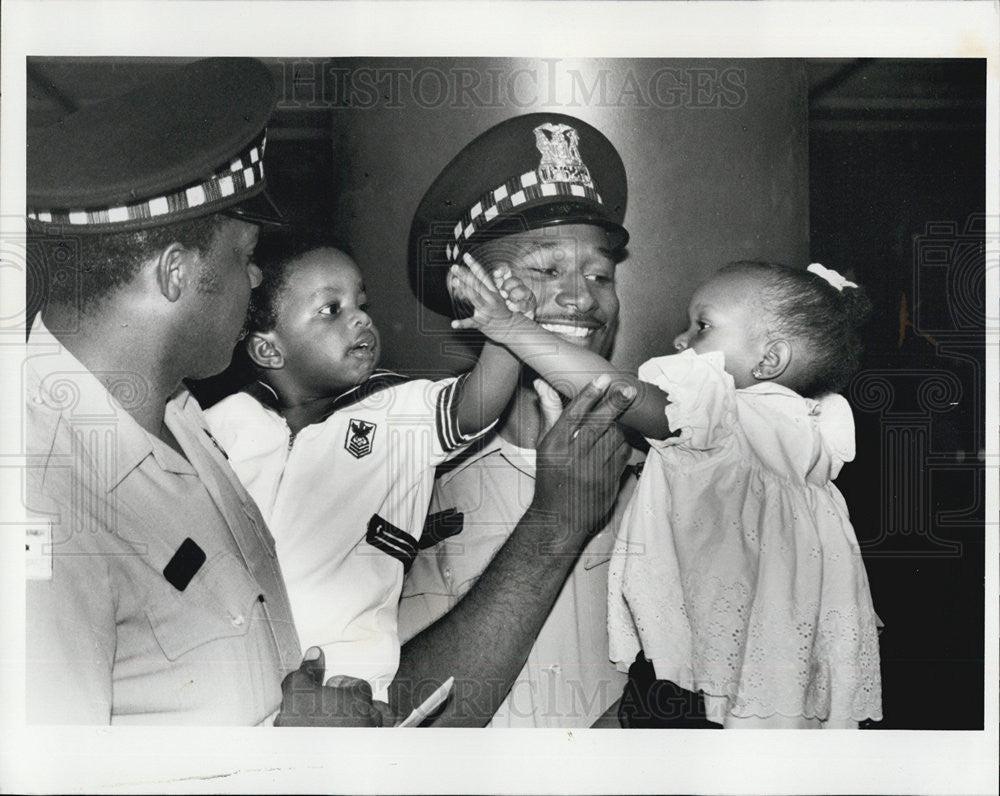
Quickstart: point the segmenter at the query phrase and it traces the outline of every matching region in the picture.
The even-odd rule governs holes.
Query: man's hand
[[[537,451],[537,476],[534,500],[505,543],[501,546],[484,573],[453,610],[409,641],[402,649],[399,672],[390,687],[391,703],[400,716],[410,710],[422,697],[421,684],[439,683],[454,675],[456,687],[433,726],[484,727],[500,706],[528,656],[529,652],[584,544],[613,503],[627,455],[624,438],[613,422],[635,396],[609,389],[609,377],[586,384],[542,440]]]
[[[571,537],[578,538],[580,534],[588,535],[597,528],[612,506],[618,491],[620,477],[627,460],[628,448],[623,435],[614,421],[629,405],[635,397],[635,390],[629,385],[609,389],[610,377],[603,374],[586,386],[568,406],[540,443],[537,452],[537,477],[534,498],[528,512],[554,518]]]
[[[324,686],[325,660],[322,650],[313,646],[306,653],[299,669],[287,676],[282,683],[282,699],[281,708],[274,722],[276,726],[369,727],[382,726],[384,716],[373,704],[370,684],[365,680],[344,676],[332,677]]]
[[[536,449],[542,439],[555,424],[562,413],[563,409],[562,401],[557,391],[541,378],[536,378],[533,383],[535,391],[538,396],[541,421],[536,440]]]

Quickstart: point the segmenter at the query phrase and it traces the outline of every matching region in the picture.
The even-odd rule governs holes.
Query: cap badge
[[[493,223],[495,219],[516,216],[526,204],[553,201],[585,202],[603,206],[603,201],[579,152],[579,137],[575,128],[561,123],[545,123],[533,128],[536,146],[541,155],[539,166],[520,175],[509,177],[490,191],[482,194],[477,202],[465,212],[455,225],[452,232],[453,242],[446,245],[446,254],[450,262],[459,262],[463,246],[480,230]]]
[[[546,123],[534,128],[536,145],[542,157],[537,171],[541,180],[546,183],[561,182],[576,183],[590,188],[594,187],[590,174],[579,153],[579,137],[577,131],[570,125]]]

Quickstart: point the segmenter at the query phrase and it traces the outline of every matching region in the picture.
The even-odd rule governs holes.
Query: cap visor
[[[630,238],[628,231],[618,222],[600,215],[579,215],[579,216],[554,219],[538,226],[558,226],[572,224],[591,224],[603,228],[607,234],[610,249],[617,252],[624,250],[628,243]]]
[[[222,211],[226,215],[251,223],[275,227],[284,227],[288,225],[288,221],[265,190],[245,200]]]

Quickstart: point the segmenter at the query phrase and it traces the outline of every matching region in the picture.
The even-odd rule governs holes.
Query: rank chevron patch
[[[349,420],[349,427],[344,448],[356,458],[361,458],[371,453],[376,428],[376,424],[353,418]]]

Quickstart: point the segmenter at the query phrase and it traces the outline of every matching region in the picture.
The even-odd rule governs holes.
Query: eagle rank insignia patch
[[[361,458],[371,453],[376,424],[353,418],[349,420],[349,427],[344,448],[356,458]]]

